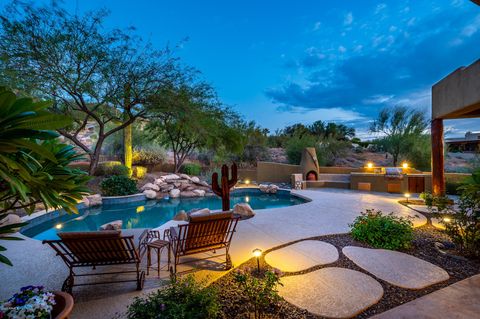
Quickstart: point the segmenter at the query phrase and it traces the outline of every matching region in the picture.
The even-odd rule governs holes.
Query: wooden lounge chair
[[[214,258],[224,256],[226,257],[225,267],[228,271],[232,266],[231,259],[229,253],[230,245],[239,217],[234,217],[230,211],[223,213],[215,213],[204,215],[192,216],[189,223],[176,227],[172,227],[168,230],[166,230],[164,235],[168,238],[173,256],[173,265],[170,269],[173,276],[177,271],[177,265],[181,264],[180,257],[211,251],[215,253],[218,250],[225,249],[225,254],[217,255],[205,258],[203,259]],[[197,260],[192,260],[191,263]]]
[[[63,260],[69,268],[69,274],[62,286],[62,290],[71,294],[74,286],[80,286],[98,284],[129,282],[137,282],[137,290],[143,289],[145,275],[144,271],[140,271],[141,256],[134,245],[133,236],[121,236],[121,231],[95,231],[93,232],[69,232],[59,233],[60,240],[44,240],[43,244],[49,244]],[[136,273],[136,279],[107,281],[75,284],[74,277],[94,276],[123,274]],[[121,265],[128,264],[135,265],[135,270],[129,270],[108,272],[76,274],[74,270],[80,267],[92,267],[93,271],[98,266]]]

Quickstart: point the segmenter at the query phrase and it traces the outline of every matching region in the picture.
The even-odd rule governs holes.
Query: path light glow
[[[409,167],[408,163],[406,162],[405,161],[402,165],[403,168],[406,169]]]
[[[408,202],[408,201],[411,196],[411,194],[409,193],[405,193],[404,196],[406,198],[407,204]]]
[[[247,179],[243,182],[247,185],[251,184],[250,183],[250,180],[248,179]]]
[[[447,217],[443,218],[443,220],[446,224],[447,223],[451,222],[451,219]]]
[[[260,274],[260,269],[259,258],[262,254],[262,250],[258,248],[257,248],[252,251],[254,257],[256,257],[257,261],[257,269]]]

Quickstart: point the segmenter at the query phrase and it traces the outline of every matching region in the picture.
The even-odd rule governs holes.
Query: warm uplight
[[[257,248],[258,249],[254,249],[252,253],[253,253],[253,256],[257,258],[261,256],[262,254],[262,250]]]
[[[409,167],[408,163],[406,162],[405,161],[402,165],[403,168],[406,169]]]
[[[367,164],[367,168],[373,168],[373,163],[372,162],[368,162]]]
[[[443,221],[446,223],[448,223],[452,220],[450,218],[446,217],[444,219],[443,217]]]
[[[138,206],[136,209],[136,213],[140,213],[144,211],[145,209],[145,207],[143,206]]]
[[[250,199],[249,196],[246,196],[245,199],[246,203],[249,203]]]
[[[250,185],[250,180],[247,179],[243,182],[248,185],[249,183]]]
[[[56,225],[55,226],[56,229],[60,229],[64,226],[62,224],[58,224]]]

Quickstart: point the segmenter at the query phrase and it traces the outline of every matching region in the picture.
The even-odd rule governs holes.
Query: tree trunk
[[[123,128],[124,146],[124,165],[128,167],[130,170],[132,167],[133,152],[132,137],[132,124],[130,124]],[[130,87],[127,83],[127,85],[125,85],[125,89],[124,108],[125,108],[129,105],[130,101]],[[126,111],[125,112],[124,117],[124,121],[128,121],[129,117]]]
[[[130,170],[132,167],[133,154],[132,137],[132,125],[130,124],[123,129],[124,145],[124,165],[128,167]]]
[[[89,154],[90,158],[89,176],[93,176],[94,175],[97,168],[100,157],[101,150],[105,137],[102,135],[99,137],[95,147],[94,152]]]

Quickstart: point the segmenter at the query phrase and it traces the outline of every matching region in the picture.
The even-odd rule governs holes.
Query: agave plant
[[[50,113],[46,109],[51,103],[43,102],[35,102],[29,98],[19,98],[11,91],[0,87],[0,240],[21,240],[17,237],[7,235],[26,224],[22,223],[6,225],[1,225],[8,213],[22,208],[28,213],[32,213],[38,203],[42,203],[46,209],[55,208],[63,208],[69,213],[76,212],[76,203],[89,192],[85,183],[90,179],[85,173],[77,169],[71,168],[67,165],[80,157],[75,151],[73,147],[59,142],[57,138],[58,134],[54,130],[70,125],[71,121],[68,117]],[[10,261],[4,256],[0,254],[0,262],[11,265]],[[0,246],[0,251],[6,251],[4,247]]]

